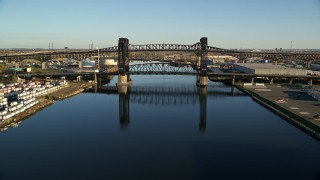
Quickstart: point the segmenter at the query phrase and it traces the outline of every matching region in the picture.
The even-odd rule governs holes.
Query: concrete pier
[[[232,78],[232,86],[236,85],[235,84],[235,75],[233,75]]]
[[[197,75],[197,86],[204,87],[208,85],[208,76],[205,76]]]
[[[319,110],[320,102],[314,99],[306,93],[300,88],[288,86],[283,86],[267,85],[265,89],[245,88],[238,85],[237,87],[247,93],[251,95],[252,99],[261,104],[278,115],[304,131],[320,140],[320,121],[313,117],[320,112]]]
[[[293,83],[293,78],[290,78],[289,81],[289,82],[290,87]]]
[[[125,74],[126,75],[119,75],[118,78],[118,86],[129,85],[132,83],[132,82],[129,75]]]
[[[82,80],[82,76],[77,76],[77,82],[81,82]]]
[[[271,85],[273,85],[274,81],[274,78],[270,78],[269,83]]]

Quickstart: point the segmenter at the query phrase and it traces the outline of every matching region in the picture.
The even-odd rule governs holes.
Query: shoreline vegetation
[[[59,100],[63,100],[71,97],[81,93],[87,88],[95,85],[95,83],[83,82],[69,82],[69,85],[63,88],[43,96],[37,97],[38,103],[25,111],[21,113],[17,114],[11,118],[4,120],[0,121],[0,130],[3,131],[7,130],[10,127],[17,127],[22,121],[31,116],[35,114],[45,108],[53,104],[54,104],[55,101]]]

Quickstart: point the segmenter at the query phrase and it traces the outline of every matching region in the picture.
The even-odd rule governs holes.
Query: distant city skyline
[[[164,0],[160,1],[150,0],[124,0],[120,2],[108,0],[94,0],[90,1],[76,0],[63,1],[59,0],[52,1],[44,0],[0,0],[0,48],[49,48],[49,43],[53,43],[54,48],[79,48],[88,49],[92,41],[95,47],[103,48],[117,45],[118,38],[125,37],[129,39],[131,44],[170,43],[185,44],[193,44],[199,41],[201,37],[208,37],[209,45],[229,49],[273,49],[277,48],[290,49],[292,44],[293,49],[320,49],[320,0],[241,0],[226,0],[222,1],[212,0],[187,1],[177,0]]]

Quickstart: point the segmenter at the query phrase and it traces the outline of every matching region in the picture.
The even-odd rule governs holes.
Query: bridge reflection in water
[[[130,122],[130,89],[126,88],[128,87],[122,86],[124,87],[119,87],[119,116],[120,124],[121,128],[126,128]]]
[[[239,91],[234,91],[233,86],[229,92],[225,92],[225,87],[222,87],[223,91],[219,91],[219,86],[224,86],[226,85],[219,85],[214,87],[208,86],[210,87],[189,87],[191,86],[185,87],[181,86],[173,87],[172,86],[168,87],[132,86],[134,87],[126,86],[113,87],[109,86],[96,86],[94,91],[95,93],[118,94],[119,100],[119,120],[121,129],[126,129],[130,123],[130,104],[133,103],[150,105],[157,106],[175,106],[190,105],[195,106],[199,104],[199,131],[205,131],[206,127],[207,117],[207,97],[215,97],[219,98],[229,96],[246,96],[245,94]]]

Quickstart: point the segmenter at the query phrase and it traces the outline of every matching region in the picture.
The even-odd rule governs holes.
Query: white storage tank
[[[106,66],[117,66],[117,61],[114,59],[105,59],[103,64]]]

